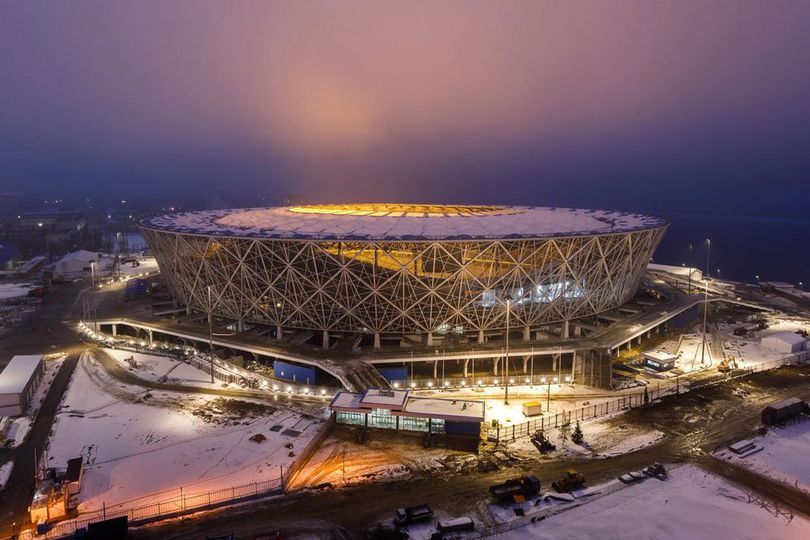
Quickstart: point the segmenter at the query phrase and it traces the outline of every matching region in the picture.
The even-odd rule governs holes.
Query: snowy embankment
[[[182,492],[188,495],[277,479],[316,434],[320,420],[262,402],[144,390],[140,387],[125,385],[109,377],[89,353],[81,358],[63,402],[49,444],[49,467],[64,468],[68,459],[81,456],[85,459],[86,471],[80,495],[80,512],[99,510],[104,503],[108,511],[116,505],[133,507],[174,497]],[[265,438],[259,443],[250,439],[258,434]]]
[[[764,436],[752,439],[753,444],[763,449],[744,458],[727,449],[717,452],[715,456],[724,459],[762,475],[805,491],[810,495],[810,462],[807,457],[810,453],[810,419],[805,417],[801,422],[783,427],[773,427]]]
[[[0,283],[0,300],[10,299],[20,297],[26,296],[33,287],[33,283]]]
[[[540,538],[569,539],[594,539],[617,538],[627,539],[674,538],[706,539],[713,538],[788,540],[810,537],[810,520],[763,504],[756,495],[742,490],[695,466],[688,465],[672,470],[667,481],[648,480],[550,517],[542,521],[517,528],[499,537],[509,540]]]
[[[10,476],[13,469],[14,463],[12,459],[3,464],[0,468],[0,491],[3,490]]]
[[[205,388],[223,388],[223,383],[211,383],[210,375],[185,362],[173,358],[115,349],[106,348],[102,349],[123,368],[138,377],[148,381],[173,383]]]
[[[598,459],[603,459],[631,453],[661,442],[665,436],[664,432],[630,424],[621,424],[621,414],[615,414],[605,418],[581,422],[580,424],[583,435],[583,442],[578,445],[573,443],[569,435],[564,445],[558,429],[550,429],[547,434],[551,442],[557,446],[557,450],[543,455],[547,458],[554,459],[565,457],[574,457]],[[511,451],[537,457],[541,455],[529,438],[523,437],[507,443],[506,447]]]

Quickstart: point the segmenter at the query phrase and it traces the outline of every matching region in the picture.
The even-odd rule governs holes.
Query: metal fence
[[[742,369],[737,369],[725,374],[719,373],[714,376],[692,381],[682,381],[677,376],[675,381],[652,389],[647,386],[638,391],[625,394],[615,399],[545,416],[509,426],[496,426],[489,429],[487,436],[490,441],[497,442],[531,436],[535,431],[553,429],[567,422],[582,421],[596,418],[643,405],[666,396],[683,393],[720,384],[732,380],[747,377],[753,374],[805,361],[810,357],[810,352],[804,351],[786,355],[781,358],[750,365]]]
[[[92,523],[118,517],[126,516],[131,524],[135,524],[167,518],[191,512],[213,508],[256,497],[282,492],[283,480],[281,476],[275,479],[200,493],[182,494],[175,497],[135,507],[125,507],[118,505],[89,513],[81,514],[79,518],[54,524],[44,535],[36,535],[34,530],[25,530],[17,537],[21,539],[30,539],[39,538],[54,539],[73,535],[76,530],[85,528]]]
[[[507,378],[491,375],[487,376],[449,377],[397,379],[391,381],[391,387],[418,390],[443,389],[469,389],[489,387],[502,387],[508,379],[509,385],[522,386],[541,386],[545,388],[548,384],[572,384],[576,382],[569,369],[567,372],[553,372],[537,374],[530,374],[512,375]]]

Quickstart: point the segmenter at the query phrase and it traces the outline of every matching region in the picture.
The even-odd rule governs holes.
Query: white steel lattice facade
[[[174,294],[191,308],[239,321],[252,321],[286,328],[385,335],[453,333],[474,335],[506,327],[505,298],[512,298],[511,326],[532,329],[609,310],[632,298],[642,274],[668,223],[652,216],[611,212],[525,207],[394,205],[342,205],[198,212],[163,216],[142,221],[141,227]]]

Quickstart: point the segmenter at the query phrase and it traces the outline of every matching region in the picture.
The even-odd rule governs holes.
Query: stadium
[[[376,347],[409,343],[429,346],[438,342],[479,343],[503,337],[507,325],[527,341],[541,328],[614,309],[634,296],[645,267],[669,224],[661,218],[625,212],[539,207],[402,204],[350,204],[218,210],[171,214],[145,219],[139,224],[175,297],[193,311],[209,313],[242,325],[267,325],[276,337],[305,332],[328,347],[331,338],[353,336]]]

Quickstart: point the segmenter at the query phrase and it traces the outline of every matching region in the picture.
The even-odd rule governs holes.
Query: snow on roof
[[[340,391],[335,396],[330,404],[330,409],[356,409],[361,408],[361,401],[363,394]]]
[[[139,223],[142,228],[203,235],[256,238],[334,240],[401,240],[442,239],[453,240],[533,238],[602,235],[664,227],[668,221],[658,217],[624,212],[547,207],[376,204],[360,204],[213,210],[170,214],[145,219]]]
[[[84,250],[79,250],[67,254],[62,257],[59,262],[77,261],[88,262],[96,259],[99,257],[96,253]]]
[[[775,340],[783,342],[792,345],[804,343],[806,340],[801,335],[790,332],[779,332],[762,337],[761,341],[768,340]]]
[[[350,410],[367,414],[373,408],[390,408],[394,416],[404,416],[474,422],[484,422],[484,402],[447,399],[409,397],[409,390],[392,391],[396,396],[381,395],[379,389],[369,389],[364,394],[339,391],[328,407],[332,410]]]
[[[661,349],[656,349],[642,352],[642,355],[651,359],[656,360],[663,362],[677,360],[678,356],[676,355]]]
[[[9,363],[0,374],[0,394],[14,394],[22,392],[41,362],[41,355],[19,355],[13,357]]]
[[[361,399],[361,405],[366,406],[386,408],[391,408],[401,410],[408,397],[409,390],[394,390],[372,389],[368,389],[363,395]]]
[[[477,401],[471,401],[447,399],[429,398],[410,398],[401,414],[405,416],[440,418],[448,420],[484,422],[484,403]]]

